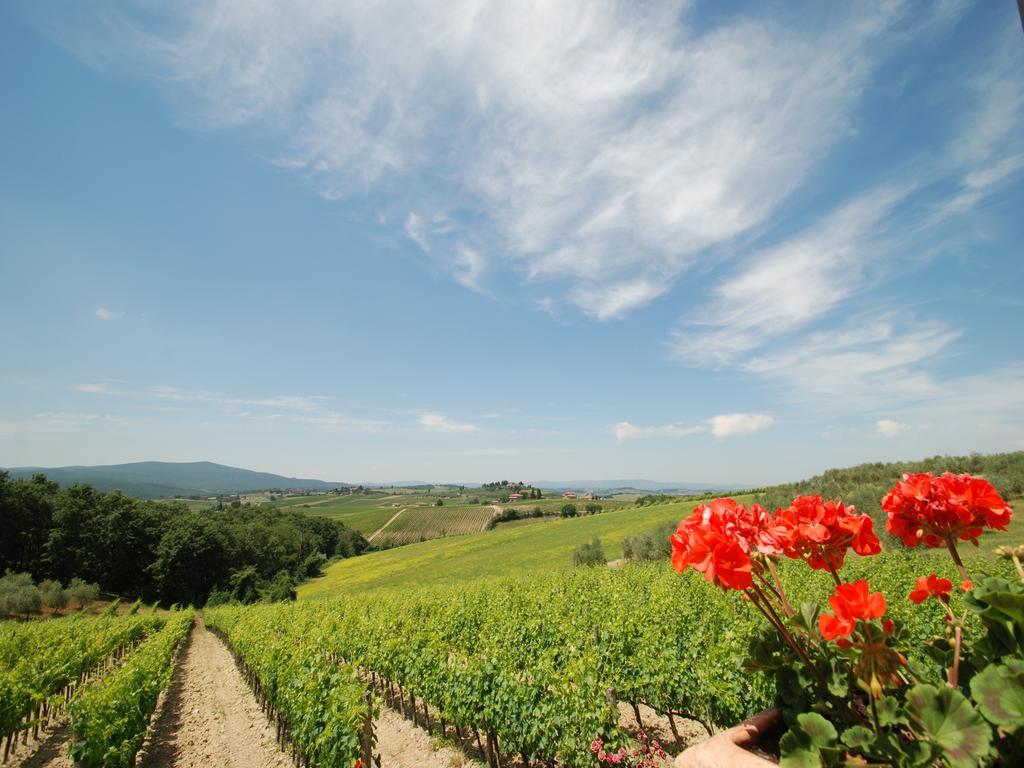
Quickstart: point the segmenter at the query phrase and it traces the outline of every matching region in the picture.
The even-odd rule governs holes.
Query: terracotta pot
[[[758,745],[766,735],[779,730],[782,725],[780,713],[775,709],[769,709],[756,715],[738,725],[717,734],[702,742],[687,749],[677,757],[674,764],[675,768],[767,768],[778,764],[747,750]]]

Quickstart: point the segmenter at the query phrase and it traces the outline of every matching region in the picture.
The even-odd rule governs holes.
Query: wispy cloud
[[[763,414],[752,414],[738,413],[715,416],[711,420],[711,433],[717,437],[725,437],[751,434],[771,426],[775,421],[772,416]]]
[[[126,313],[122,311],[115,311],[101,306],[95,310],[95,316],[102,320],[117,320],[124,319]]]
[[[697,259],[715,259],[715,248],[756,232],[809,177],[835,144],[848,136],[851,116],[876,64],[911,38],[950,21],[949,7],[911,12],[903,1],[832,7],[824,19],[809,15],[802,25],[780,23],[771,13],[734,15],[707,29],[685,0],[654,5],[576,0],[528,5],[457,0],[439,5],[428,0],[376,2],[371,9],[348,3],[239,3],[221,0],[129,15],[121,8],[106,45],[79,44],[92,60],[102,47],[109,67],[112,48],[158,72],[187,121],[204,128],[257,128],[275,164],[300,174],[329,199],[384,190],[396,208],[388,219],[401,222],[406,234],[465,286],[480,291],[496,263],[517,271],[525,281],[552,283],[552,293],[595,319],[616,319],[664,294]]]
[[[801,330],[825,317],[864,287],[870,263],[889,250],[877,234],[881,223],[907,195],[910,187],[886,185],[864,194],[836,210],[806,232],[762,253],[755,254],[715,288],[713,295],[690,319],[673,333],[672,354],[687,364],[717,366],[733,364],[751,352],[787,334]]]
[[[912,428],[910,425],[893,419],[880,419],[875,422],[876,429],[878,433],[887,438],[895,438]]]
[[[717,415],[707,420],[704,424],[690,425],[673,424],[657,426],[638,426],[626,421],[613,425],[612,431],[619,443],[651,438],[677,438],[700,434],[711,434],[716,437],[727,437],[751,434],[771,426],[775,421],[773,416],[762,414],[737,413]]]
[[[674,425],[652,426],[638,426],[626,421],[613,425],[612,429],[617,441],[621,443],[641,439],[659,437],[680,437],[709,432],[708,427],[703,425],[687,426]]]
[[[458,433],[473,432],[478,430],[477,426],[470,423],[454,421],[439,413],[433,412],[420,413],[417,419],[418,424],[425,430],[446,433]]]

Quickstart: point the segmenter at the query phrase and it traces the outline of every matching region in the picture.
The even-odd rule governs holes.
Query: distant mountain
[[[754,486],[743,484],[715,484],[688,482],[656,481],[641,479],[624,479],[620,480],[577,480],[555,481],[536,481],[530,484],[544,490],[590,490],[597,491],[620,490],[635,490],[647,492],[656,492],[660,491],[677,493],[686,492],[694,492],[701,493],[709,491],[730,490],[738,490]]]
[[[29,477],[39,471],[62,486],[86,482],[101,491],[119,490],[128,495],[146,498],[198,495],[208,496],[270,489],[323,490],[346,486],[346,483],[294,478],[226,466],[210,462],[194,462],[178,463],[150,461],[102,466],[72,466],[51,468],[35,467],[20,467],[7,470],[13,477]]]

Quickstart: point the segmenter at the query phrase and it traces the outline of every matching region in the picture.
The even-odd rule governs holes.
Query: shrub
[[[69,603],[76,604],[81,608],[85,607],[98,599],[100,590],[98,584],[86,582],[82,579],[76,577],[72,578],[66,590],[67,599]]]
[[[68,601],[67,596],[60,582],[51,579],[40,582],[39,589],[43,604],[54,610],[59,610],[65,608]]]
[[[576,506],[573,504],[566,504],[561,507],[561,516],[565,518],[574,517],[578,514]]]
[[[573,562],[574,566],[602,566],[606,564],[607,560],[600,539],[596,536],[591,543],[586,543],[581,545],[574,551],[573,558]]]

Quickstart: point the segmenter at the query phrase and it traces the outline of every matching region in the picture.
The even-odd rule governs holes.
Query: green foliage
[[[39,612],[42,605],[42,597],[39,589],[35,584],[30,574],[26,573],[6,573],[0,580],[0,615],[19,615],[27,618],[30,614]]]
[[[122,666],[91,685],[69,707],[70,722],[73,736],[70,752],[76,763],[84,768],[127,768],[134,765],[136,755],[141,747],[160,692],[169,685],[174,669],[172,655],[191,627],[193,615],[191,611],[178,611],[169,615],[164,626],[131,652]]]
[[[231,574],[246,567],[255,567],[261,581],[271,581],[281,569],[303,579],[308,571],[310,554],[350,557],[362,553],[368,545],[363,535],[338,522],[292,510],[238,506],[228,510],[193,511],[183,502],[141,501],[118,492],[102,493],[85,484],[60,489],[40,474],[29,480],[14,480],[0,471],[0,573],[10,568],[31,573],[34,578],[66,582],[75,578],[100,585],[105,591],[137,597],[201,604],[214,588],[225,586]],[[33,609],[28,589],[18,604]],[[69,587],[68,601],[79,604],[79,599]]]
[[[257,681],[261,694],[266,696],[286,730],[288,738],[315,766],[350,766],[361,756],[360,733],[364,718],[370,713],[362,697],[364,689],[355,666],[339,662],[339,656],[349,658],[336,640],[344,631],[336,614],[295,606],[276,605],[244,608],[224,606],[204,611],[207,625],[226,636],[250,683]]]
[[[40,704],[49,701],[53,707],[62,699],[62,689],[115,653],[118,649],[138,640],[161,626],[164,619],[155,615],[117,617],[113,616],[89,617],[81,614],[61,619],[20,623],[0,622],[0,737],[12,734],[20,728],[34,725],[32,714],[38,711]]]
[[[938,688],[932,685],[922,684],[913,687],[906,694],[906,707],[909,724],[931,748],[927,764],[940,760],[951,768],[971,768],[988,763],[991,740],[991,727],[985,722],[965,696],[958,690],[947,687]]]
[[[589,514],[596,514],[601,512],[603,508],[600,504],[593,502],[589,502],[584,506],[585,511]]]
[[[596,536],[592,542],[583,544],[578,547],[573,554],[573,564],[575,567],[586,566],[603,566],[607,564],[607,560],[600,539]]]
[[[622,540],[623,557],[629,560],[668,560],[671,554],[671,543],[670,538],[677,528],[676,523],[670,522],[662,525],[656,529],[633,537],[627,537]]]
[[[821,495],[826,498],[841,499],[848,505],[853,504],[858,512],[870,514],[874,521],[876,531],[887,539],[889,545],[895,545],[898,540],[885,534],[884,517],[880,507],[882,497],[906,473],[928,472],[939,473],[948,471],[958,474],[966,473],[985,476],[1007,500],[1024,495],[1024,451],[1001,454],[958,456],[937,456],[915,462],[879,463],[864,464],[848,468],[828,470],[822,474],[799,482],[771,487],[756,494],[754,500],[770,509],[788,506],[796,495]]]
[[[59,610],[64,608],[68,602],[68,597],[59,581],[51,579],[43,580],[39,585],[39,589],[43,604],[48,607],[54,610]]]
[[[79,577],[74,577],[70,581],[65,591],[66,598],[69,603],[83,608],[98,599],[100,592],[99,585],[95,583],[89,583]]]
[[[578,513],[577,507],[573,504],[569,503],[563,505],[560,511],[562,517],[576,517]]]

